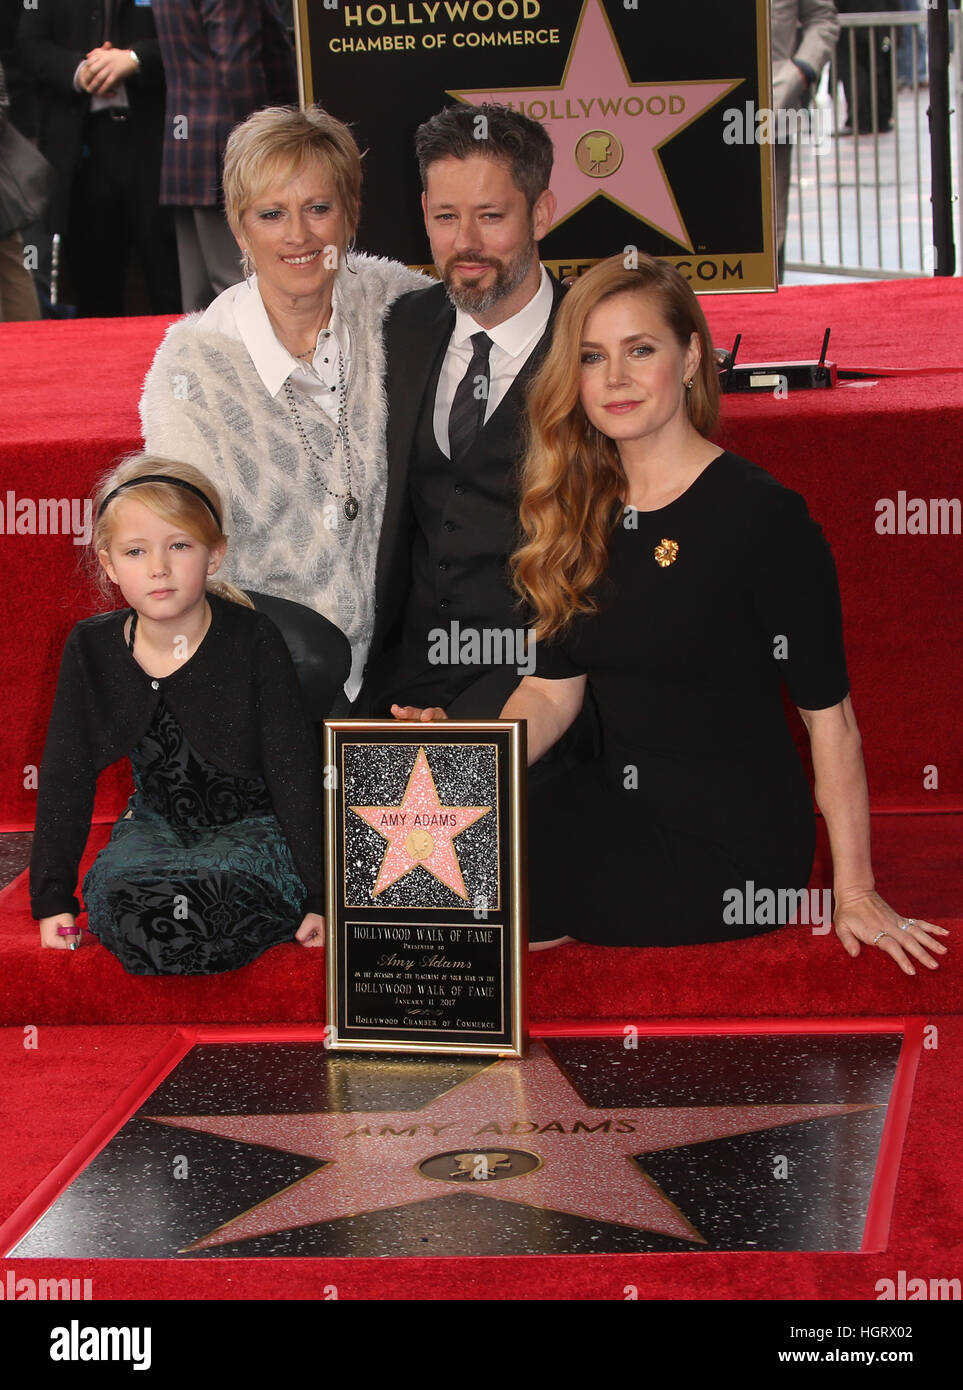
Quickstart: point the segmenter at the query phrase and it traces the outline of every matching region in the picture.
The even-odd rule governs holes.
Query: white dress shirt
[[[333,292],[332,311],[328,327],[320,331],[313,358],[310,362],[297,358],[286,349],[276,336],[259,292],[256,275],[220,293],[203,314],[199,327],[205,331],[215,332],[242,341],[266,390],[275,399],[288,379],[297,390],[321,406],[333,422],[337,423],[339,403],[339,364],[343,354],[345,381],[350,371],[350,337],[347,324],[340,311],[337,284]]]
[[[487,422],[506,394],[547,327],[554,298],[551,277],[542,265],[540,286],[530,301],[514,315],[491,329],[485,329],[493,344],[489,359],[490,377],[485,416]],[[473,354],[471,336],[483,328],[467,313],[457,308],[456,320],[439,376],[435,400],[433,421],[436,442],[445,456],[450,457],[448,431],[450,411],[457,387],[467,371]]]

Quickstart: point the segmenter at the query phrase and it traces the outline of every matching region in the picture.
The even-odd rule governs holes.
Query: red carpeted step
[[[941,968],[907,977],[881,953],[866,947],[856,961],[849,960],[833,934],[822,935],[805,926],[791,926],[754,939],[694,947],[639,949],[571,945],[529,956],[530,1010],[532,1021],[619,1017],[778,1016],[963,1012],[963,935],[949,939],[950,952]],[[210,977],[137,977],[128,975],[108,951],[94,941],[75,953],[40,950],[36,925],[30,917],[24,875],[0,895],[0,1023],[312,1022],[324,1018],[323,952],[292,945],[275,947],[241,971]],[[896,909],[946,926],[962,926],[963,870],[958,849],[963,831],[963,815],[874,816],[875,862],[881,890]],[[107,838],[108,826],[93,830],[84,865]],[[813,885],[822,883],[818,863]]]
[[[956,731],[962,655],[950,636],[963,600],[959,533],[879,534],[877,503],[900,497],[959,502],[963,429],[963,373],[890,377],[819,391],[725,397],[719,440],[803,494],[833,547],[840,576],[853,700],[863,737],[874,808],[963,809],[963,747]],[[17,675],[5,685],[0,764],[9,771],[0,788],[0,823],[27,829],[35,813],[33,770],[39,761],[60,651],[72,623],[92,610],[90,591],[78,574],[79,547],[70,535],[20,534],[16,507],[54,495],[81,505],[98,473],[139,440],[137,405],[144,373],[168,323],[166,318],[0,325],[0,377],[10,406],[0,419],[0,496],[4,509],[0,556],[5,621],[0,630],[0,670]],[[963,367],[959,322],[963,311],[963,280],[945,279],[789,288],[776,295],[708,296],[703,300],[715,340],[727,347],[741,331],[744,360],[816,356],[826,325],[833,327],[831,354],[840,365],[914,368]],[[104,778],[98,805],[105,814],[119,812],[123,791],[114,771]]]

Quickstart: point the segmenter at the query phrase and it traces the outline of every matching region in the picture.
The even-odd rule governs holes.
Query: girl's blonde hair
[[[93,495],[94,522],[87,558],[91,578],[101,597],[110,603],[116,599],[114,588],[99,560],[99,552],[109,549],[116,522],[116,505],[127,498],[135,498],[172,525],[187,532],[209,548],[228,541],[219,519],[224,515],[218,488],[200,471],[192,465],[145,453],[136,453],[125,458],[100,480]],[[206,589],[228,600],[253,608],[254,604],[243,591],[224,581],[209,578]],[[156,479],[125,488],[115,496],[111,496],[118,488],[146,476]],[[198,493],[209,499],[214,514]],[[177,483],[186,483],[198,491],[193,492]]]
[[[629,266],[620,254],[596,264],[579,278],[565,296],[555,320],[552,344],[528,391],[528,444],[521,471],[520,519],[526,539],[510,559],[514,587],[535,613],[535,632],[540,639],[565,630],[575,613],[594,612],[597,606],[587,593],[607,568],[609,542],[616,505],[624,500],[628,484],[615,443],[591,424],[580,401],[581,347],[587,316],[603,301],[626,292],[651,295],[682,350],[688,349],[693,333],[698,337],[701,358],[685,395],[688,420],[702,436],[715,427],[719,403],[718,373],[705,316],[690,286],[672,265],[638,252]]]

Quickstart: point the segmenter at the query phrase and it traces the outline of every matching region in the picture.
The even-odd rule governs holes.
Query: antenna
[[[723,387],[723,391],[729,391],[733,372],[741,340],[741,334],[737,333],[734,341],[726,371],[725,381]]]

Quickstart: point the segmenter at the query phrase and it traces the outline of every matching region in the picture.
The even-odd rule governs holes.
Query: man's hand
[[[132,56],[131,50],[116,49],[108,42],[88,53],[77,79],[82,88],[91,95],[111,95],[119,84],[136,73],[139,65]]]
[[[304,918],[296,933],[296,939],[303,945],[307,947],[323,947],[325,943],[325,918],[317,913],[307,913]]]
[[[411,706],[403,707],[393,703],[391,707],[391,714],[398,720],[408,721],[429,722],[447,720],[448,716],[443,708],[437,707],[431,707],[423,709]]]

